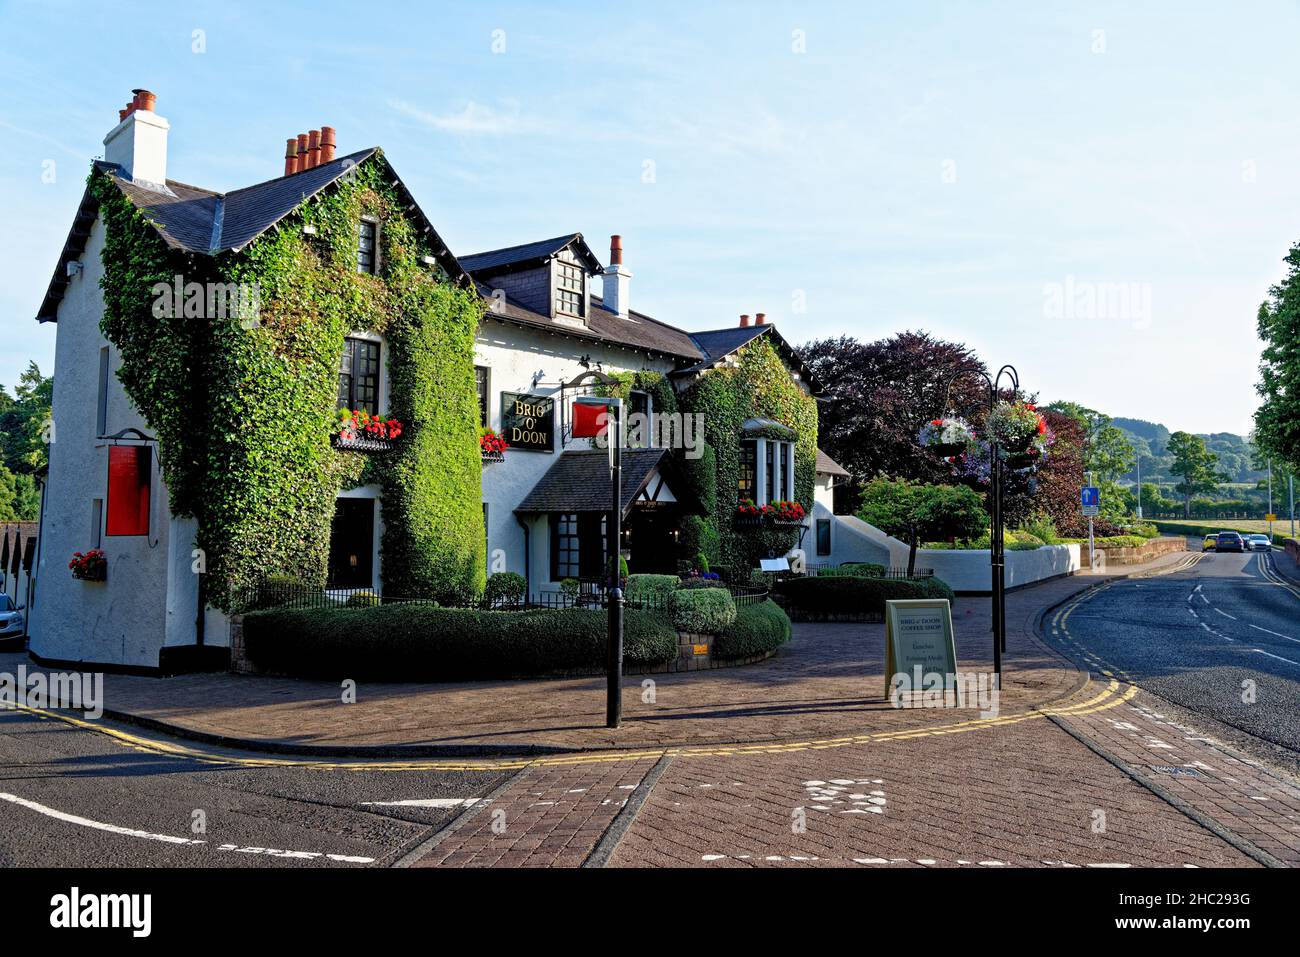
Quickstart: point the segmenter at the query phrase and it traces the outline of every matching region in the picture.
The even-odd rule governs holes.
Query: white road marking
[[[1300,666],[1300,662],[1294,661],[1281,656],[1275,655],[1260,649],[1250,649],[1251,651],[1262,654],[1269,657],[1299,666]]]
[[[124,836],[178,845],[205,845],[206,841],[118,826],[66,813],[12,794],[0,792],[0,799],[24,807],[51,818],[79,826]],[[373,863],[375,858],[252,847],[241,847],[232,843],[213,847],[216,851],[247,853],[301,859],[311,859],[323,857],[333,861],[345,863]]]
[[[1222,616],[1234,621],[1238,620],[1236,617],[1229,614],[1216,607],[1213,610]]]
[[[1249,624],[1249,627],[1262,632],[1294,642],[1300,643],[1300,639],[1299,639],[1270,630],[1253,624]]]
[[[0,792],[0,799],[22,806],[41,814],[64,822],[120,835],[179,845],[205,844],[207,841],[149,832],[100,822],[59,811],[44,805],[7,793]]]
[[[393,801],[375,801],[361,802],[361,806],[421,807],[430,808],[446,808],[469,807],[485,799],[475,797],[468,798],[440,798],[416,799]]]

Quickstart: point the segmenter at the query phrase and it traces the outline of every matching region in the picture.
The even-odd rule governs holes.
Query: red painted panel
[[[606,429],[606,423],[602,416],[607,416],[608,406],[601,406],[576,403],[573,406],[573,438],[596,437],[605,433]]]
[[[147,446],[111,446],[109,450],[109,467],[106,527],[105,534],[109,536],[136,536],[149,534],[151,448]]]

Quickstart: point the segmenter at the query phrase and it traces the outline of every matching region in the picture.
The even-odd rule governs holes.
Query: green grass
[[[1199,535],[1215,534],[1219,531],[1235,531],[1245,534],[1269,534],[1269,523],[1263,520],[1241,519],[1231,519],[1215,520],[1211,519],[1167,520],[1152,520],[1162,533],[1174,534]],[[1290,519],[1273,523],[1274,540],[1280,541],[1290,536]],[[1297,524],[1300,534],[1300,519]]]

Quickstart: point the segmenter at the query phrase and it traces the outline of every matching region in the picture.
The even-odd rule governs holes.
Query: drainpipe
[[[40,507],[38,518],[38,525],[36,551],[32,570],[29,574],[29,597],[23,618],[23,636],[25,640],[29,637],[31,617],[34,598],[34,588],[32,582],[35,575],[39,575],[44,533],[43,529],[48,482],[48,477],[46,481],[41,482]]]
[[[530,560],[530,529],[528,525],[520,515],[515,515],[516,520],[522,529],[524,534],[524,575],[526,582],[526,595],[531,593]]]

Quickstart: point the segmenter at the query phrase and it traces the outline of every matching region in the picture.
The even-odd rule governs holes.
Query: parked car
[[[24,629],[24,617],[22,612],[15,606],[11,597],[6,594],[0,594],[0,639],[10,638],[21,635]]]
[[[1271,551],[1272,545],[1270,538],[1266,535],[1256,533],[1245,536],[1245,542],[1247,550],[1266,551]]]
[[[1240,534],[1234,531],[1222,531],[1217,534],[1215,552],[1243,552],[1247,549],[1245,541]]]
[[[1208,534],[1204,536],[1202,550],[1203,552],[1215,550],[1217,545],[1217,534]]]

